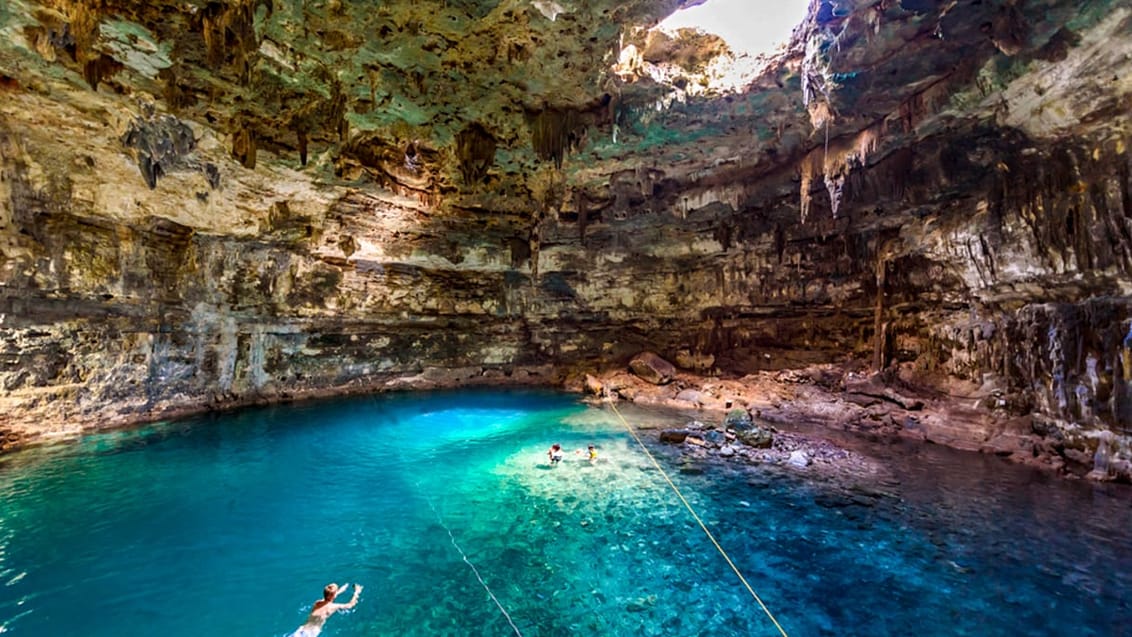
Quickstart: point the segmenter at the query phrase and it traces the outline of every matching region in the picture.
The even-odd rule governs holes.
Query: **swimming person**
[[[334,582],[324,587],[323,598],[315,602],[306,622],[288,637],[315,637],[320,634],[324,624],[331,615],[340,610],[352,609],[356,606],[363,587],[355,582],[353,596],[350,602],[344,604],[334,603],[334,599],[349,587],[348,583],[339,588]]]
[[[562,449],[560,444],[556,443],[555,442],[547,452],[551,466],[555,465],[562,460],[563,454]]]
[[[588,453],[587,458],[588,462],[592,464],[596,461],[597,457],[597,453],[594,445],[590,444],[586,451]],[[575,455],[581,456],[584,452],[580,448],[574,451]]]

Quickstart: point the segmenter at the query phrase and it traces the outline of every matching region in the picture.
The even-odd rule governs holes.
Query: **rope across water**
[[[782,627],[766,605],[752,587],[718,541],[659,463],[648,449],[632,427],[612,402],[608,404],[629,433],[645,453],[649,459],[680,500],[747,590],[783,637],[789,637]]]
[[[636,432],[612,402],[609,404],[613,412],[640,447],[717,550],[761,609],[771,621],[782,637],[789,637],[776,618],[746,579],[725,550],[657,460],[645,445]],[[430,508],[436,516],[439,523],[449,536],[451,543],[466,564],[470,567],[478,581],[498,608],[518,637],[523,637],[521,632],[508,612],[484,580],[476,566],[469,559],[456,540],[451,530],[444,522],[442,517],[429,497],[424,496]]]
[[[426,501],[436,516],[439,524],[448,533],[452,545],[461,556],[463,560],[471,569],[479,582],[505,618],[516,635],[522,637],[522,633],[516,625],[508,612],[484,580],[475,564],[471,562],[466,554],[457,542],[451,530],[444,522],[439,512],[433,504],[430,498],[425,497]]]

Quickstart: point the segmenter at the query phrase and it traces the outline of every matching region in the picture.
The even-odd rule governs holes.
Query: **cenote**
[[[359,582],[366,588],[356,609],[330,618],[323,635],[778,635],[775,628],[612,412],[556,393],[464,391],[360,398],[241,411],[86,437],[78,442],[0,456],[0,634],[96,636],[285,635],[300,625],[327,582]],[[873,490],[848,491],[808,480],[805,472],[773,466],[704,468],[703,473],[681,472],[671,448],[655,448],[659,460],[789,635],[1132,635],[1132,507],[1127,486],[1068,481],[982,456],[929,446],[857,447],[890,465],[894,478]],[[545,449],[557,441],[569,451],[559,467],[547,467]],[[595,464],[574,453],[590,443],[600,451]],[[625,412],[636,423],[647,415]]]

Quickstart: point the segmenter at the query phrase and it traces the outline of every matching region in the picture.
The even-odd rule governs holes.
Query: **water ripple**
[[[331,619],[333,635],[506,635],[511,629],[463,561],[455,541],[523,634],[776,635],[647,459],[609,415],[555,394],[464,393],[395,396],[251,410],[88,438],[75,446],[4,456],[0,466],[0,628],[13,634],[100,637],[285,634],[299,625],[327,582],[361,581],[367,588],[355,613]],[[894,480],[866,491],[848,492],[809,482],[777,467],[673,475],[690,501],[792,635],[1118,635],[1132,600],[1132,515],[1128,488],[1060,481],[988,458],[925,446],[858,447],[892,468]],[[571,451],[560,465],[550,468],[544,452],[552,441]],[[595,464],[572,452],[590,444],[600,451]]]

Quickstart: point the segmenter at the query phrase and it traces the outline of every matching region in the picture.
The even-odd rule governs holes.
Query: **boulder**
[[[773,444],[773,432],[769,429],[756,426],[744,431],[736,431],[736,437],[742,442],[751,447],[761,449],[769,449]]]
[[[723,427],[727,429],[731,429],[737,432],[747,431],[754,427],[752,416],[746,409],[736,408],[729,411],[725,417],[723,423]]]
[[[706,371],[711,369],[715,362],[715,355],[698,352],[693,352],[686,349],[677,352],[675,360],[677,365],[682,368],[701,372]]]
[[[603,396],[604,386],[602,381],[590,374],[585,374],[584,383],[585,390],[589,393],[598,396]]]
[[[630,361],[629,366],[631,371],[641,379],[653,384],[662,385],[669,383],[674,379],[676,372],[675,367],[655,353],[646,351],[639,354]]]
[[[794,450],[790,455],[787,461],[788,464],[797,467],[805,467],[809,465],[811,461],[807,453],[802,450]]]
[[[675,400],[689,402],[699,407],[704,401],[704,396],[702,392],[694,389],[686,389],[681,391],[676,395]]]
[[[688,436],[690,432],[686,430],[665,430],[660,433],[659,439],[661,443],[679,444],[683,443]]]

